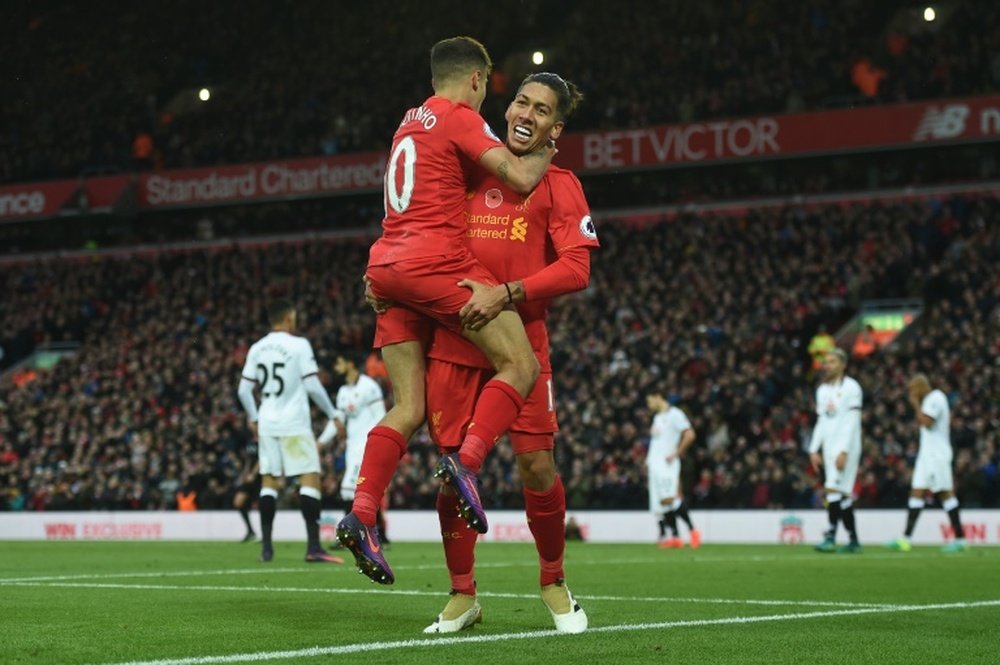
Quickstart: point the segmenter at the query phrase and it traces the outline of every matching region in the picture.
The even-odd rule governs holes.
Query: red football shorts
[[[431,437],[441,452],[456,448],[461,444],[472,418],[476,400],[483,386],[495,374],[494,370],[468,367],[428,357],[426,379],[427,422]],[[552,373],[542,373],[525,402],[524,406],[510,429],[510,433],[541,434],[551,434],[559,430],[552,391]],[[523,442],[513,435],[511,439],[515,454],[534,452],[538,450],[551,450],[554,446],[552,437],[526,437]]]
[[[395,344],[410,341],[419,341],[425,350],[428,349],[433,335],[433,321],[424,315],[413,311],[406,307],[396,305],[389,307],[384,313],[376,315],[376,324],[373,348],[378,349]]]
[[[457,285],[462,279],[468,278],[481,283],[495,285],[499,283],[471,254],[466,257],[435,257],[402,261],[388,265],[370,266],[365,273],[371,282],[371,289],[377,297],[394,302],[426,316],[460,334],[462,329],[458,314],[472,295],[471,290]],[[399,334],[390,328],[384,331],[386,339]],[[385,327],[399,324],[399,320],[385,322]],[[384,341],[383,345],[393,343]],[[410,324],[415,325],[411,318]]]

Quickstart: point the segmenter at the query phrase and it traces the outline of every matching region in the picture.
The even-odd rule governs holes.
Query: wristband
[[[513,304],[512,293],[509,284],[505,282],[504,285],[506,289],[508,298],[507,303],[508,304]]]

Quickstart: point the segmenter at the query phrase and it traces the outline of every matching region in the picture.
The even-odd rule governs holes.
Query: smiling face
[[[508,124],[507,139],[508,148],[517,155],[527,154],[537,149],[550,139],[554,140],[560,136],[564,123],[558,113],[558,99],[556,93],[546,85],[530,81],[521,88],[509,106],[505,115]]]

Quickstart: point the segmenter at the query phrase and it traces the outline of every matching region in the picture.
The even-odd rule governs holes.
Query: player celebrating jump
[[[465,241],[465,196],[470,173],[483,167],[520,194],[528,194],[541,179],[555,150],[547,146],[518,158],[495,137],[478,112],[484,99],[492,62],[482,44],[465,36],[439,41],[431,50],[432,82],[435,94],[420,106],[407,111],[395,135],[386,170],[383,234],[371,249],[366,275],[376,296],[399,304],[378,317],[375,344],[380,347],[393,388],[395,405],[369,434],[352,509],[338,527],[338,539],[353,553],[360,570],[374,580],[389,585],[395,580],[373,531],[378,506],[410,438],[425,419],[425,353],[431,319],[462,334],[484,352],[498,373],[480,392],[475,413],[475,427],[470,427],[460,452],[442,458],[438,473],[457,489],[464,518],[479,532],[487,531],[486,517],[479,499],[475,472],[496,440],[515,419],[537,379],[539,367],[521,321],[514,310],[505,311],[479,330],[463,329],[458,313],[470,297],[467,289],[458,285],[463,278],[496,285],[496,279],[472,257]]]
[[[473,283],[475,294],[463,311],[467,325],[481,327],[511,302],[515,302],[542,373],[509,431],[523,490],[527,521],[538,551],[541,597],[559,632],[576,633],[587,630],[587,615],[566,587],[564,567],[566,498],[553,455],[557,423],[545,317],[551,298],[585,288],[589,281],[590,251],[600,246],[580,182],[568,171],[551,165],[542,181],[530,196],[519,195],[493,176],[482,179],[469,198],[467,211],[469,246],[476,258],[504,283],[491,287]],[[457,450],[474,418],[476,392],[495,374],[488,360],[470,343],[446,327],[437,326],[427,360],[427,407],[430,435],[443,455]],[[553,73],[535,73],[524,79],[507,111],[507,144],[514,153],[526,153],[561,134],[566,118],[583,98],[575,86]],[[480,620],[481,609],[477,599],[474,569],[474,551],[478,534],[456,514],[458,498],[449,485],[443,485],[436,502],[452,593],[445,608],[425,632],[456,632]]]

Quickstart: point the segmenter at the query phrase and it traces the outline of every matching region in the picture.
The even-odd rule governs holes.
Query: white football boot
[[[458,632],[482,621],[482,610],[476,596],[452,592],[451,597],[445,607],[432,624],[423,629],[423,633],[451,633]]]
[[[551,614],[558,632],[572,634],[583,633],[588,628],[588,619],[585,612],[566,586],[564,580],[560,579],[553,584],[543,586],[540,591],[543,602]]]

